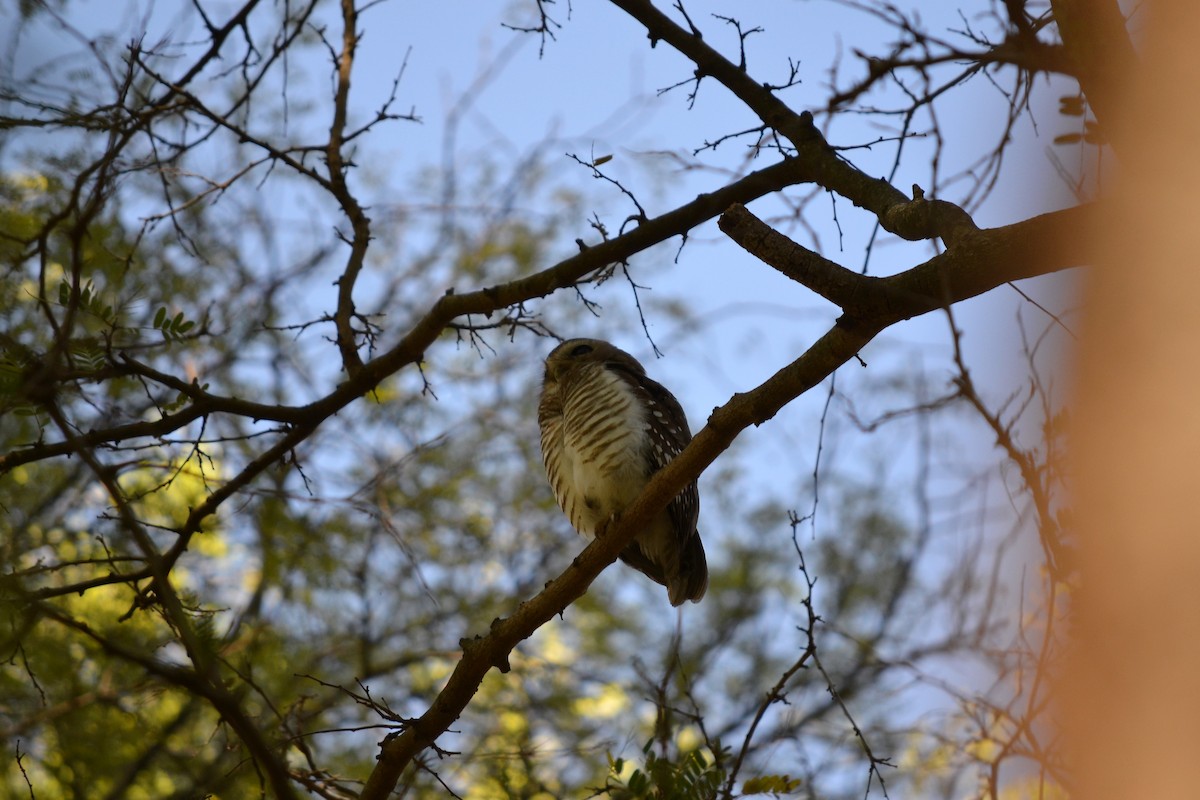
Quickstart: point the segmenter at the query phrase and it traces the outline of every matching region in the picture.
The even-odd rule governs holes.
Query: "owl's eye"
[[[568,356],[574,358],[589,353],[593,351],[593,346],[586,344],[582,344],[575,346],[570,352]]]

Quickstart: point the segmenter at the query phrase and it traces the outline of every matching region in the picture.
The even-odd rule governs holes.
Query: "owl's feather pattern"
[[[546,359],[546,370],[539,412],[543,458],[555,497],[576,530],[591,540],[602,525],[633,502],[652,475],[678,455],[691,439],[684,412],[676,399],[662,386],[646,376],[641,364],[628,354],[601,340],[575,339],[560,344]],[[671,603],[678,606],[685,600],[699,601],[707,587],[707,563],[696,527],[699,508],[697,485],[693,481],[620,554],[621,560],[668,588]]]

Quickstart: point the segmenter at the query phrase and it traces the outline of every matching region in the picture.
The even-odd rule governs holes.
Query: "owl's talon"
[[[609,530],[619,522],[620,516],[620,512],[614,512],[606,519],[601,521],[597,526],[595,533],[596,538],[601,538],[605,536]]]

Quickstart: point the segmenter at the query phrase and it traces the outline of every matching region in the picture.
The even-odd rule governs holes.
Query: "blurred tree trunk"
[[[1195,102],[1200,83],[1195,44],[1200,34],[1200,6],[1192,0],[1164,0],[1138,12],[1146,32],[1140,71],[1121,88],[1123,126],[1118,141],[1133,144],[1119,153],[1122,176],[1113,220],[1099,240],[1097,267],[1092,277],[1078,388],[1078,461],[1083,586],[1078,599],[1078,643],[1064,685],[1079,778],[1078,796],[1090,798],[1195,797],[1200,785],[1200,688],[1197,678],[1200,655],[1200,542],[1195,505],[1200,416],[1197,412],[1200,273],[1197,269],[1195,185],[1200,184],[1200,111]]]

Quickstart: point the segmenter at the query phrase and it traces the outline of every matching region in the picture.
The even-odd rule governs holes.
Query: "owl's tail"
[[[669,599],[672,606],[678,606],[688,600],[696,604],[703,598],[708,586],[708,572],[705,552],[698,532],[695,532],[689,539],[680,558],[679,571],[668,578],[667,584]]]

